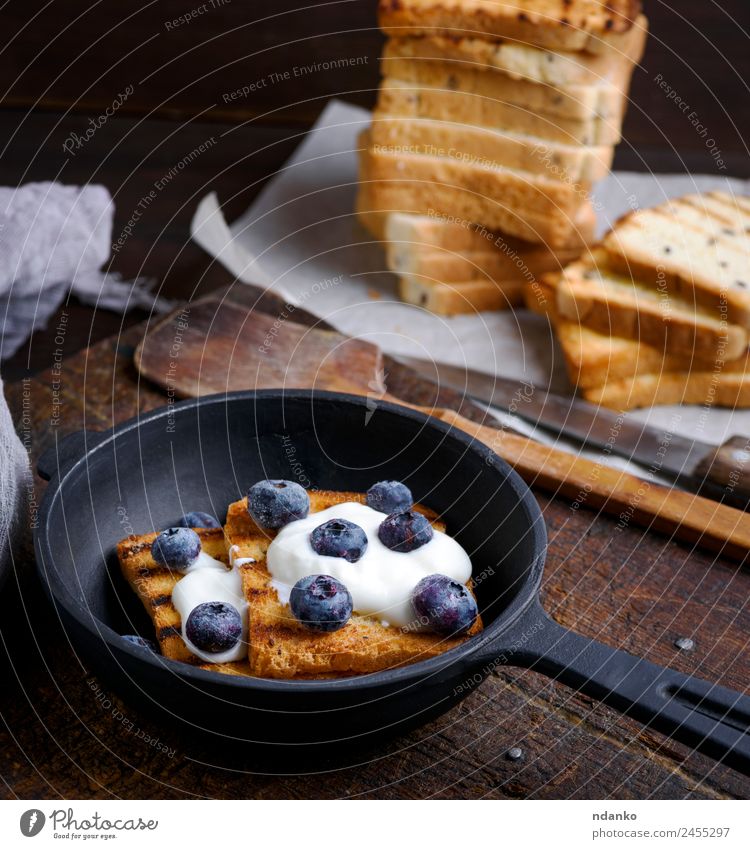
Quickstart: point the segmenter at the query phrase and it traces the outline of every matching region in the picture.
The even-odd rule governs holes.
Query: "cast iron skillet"
[[[547,544],[541,511],[528,488],[502,459],[467,435],[412,410],[359,397],[323,392],[269,390],[205,397],[157,410],[105,433],[84,432],[67,438],[41,458],[38,472],[50,481],[41,509],[35,544],[40,575],[73,645],[101,681],[135,705],[234,745],[239,741],[300,746],[338,742],[367,744],[395,735],[451,708],[499,664],[530,667],[584,692],[706,754],[750,772],[750,697],[655,665],[566,630],[547,617],[537,600]],[[438,511],[472,557],[479,601],[486,624],[485,631],[445,655],[400,669],[347,679],[299,682],[234,677],[202,671],[129,645],[117,635],[138,629],[150,637],[151,627],[134,595],[120,577],[114,553],[115,543],[130,532],[143,533],[168,526],[187,510],[204,510],[219,515],[258,478],[289,478],[317,488],[363,490],[378,479],[405,479],[417,498]]]

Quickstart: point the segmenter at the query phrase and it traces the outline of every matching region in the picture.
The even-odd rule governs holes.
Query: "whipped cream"
[[[186,570],[184,575],[176,584],[172,593],[172,602],[181,617],[181,632],[182,638],[189,650],[205,662],[218,663],[241,660],[247,656],[247,603],[244,597],[239,566],[246,562],[250,562],[253,558],[233,558],[230,551],[231,568],[201,551],[198,557]],[[232,605],[239,611],[242,621],[242,636],[235,646],[224,652],[212,653],[199,650],[186,636],[186,625],[189,615],[196,606],[208,602],[224,602]]]
[[[291,589],[301,578],[315,574],[327,574],[342,582],[352,595],[354,612],[379,619],[384,626],[419,628],[418,618],[411,603],[412,592],[419,581],[430,574],[441,573],[463,584],[469,581],[472,571],[471,562],[467,553],[454,539],[434,528],[432,541],[409,553],[391,551],[378,538],[378,528],[387,515],[360,503],[348,502],[311,514],[304,519],[291,522],[281,529],[268,548],[266,564],[281,604],[288,604]],[[320,555],[311,547],[310,534],[316,527],[331,519],[346,519],[360,526],[368,537],[368,546],[359,561],[350,564],[343,558]]]

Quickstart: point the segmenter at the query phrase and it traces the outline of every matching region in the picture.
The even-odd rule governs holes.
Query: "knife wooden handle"
[[[747,504],[750,500],[750,440],[745,437],[736,436],[723,443],[697,466],[694,476],[700,481],[706,481],[716,487],[725,496],[740,504]]]
[[[528,484],[571,500],[575,506],[597,509],[615,517],[625,526],[632,524],[651,530],[656,530],[677,539],[737,560],[744,560],[750,550],[750,514],[680,490],[672,489],[641,479],[622,471],[559,450],[507,431],[477,424],[450,410],[420,408],[425,412],[470,434],[491,448],[514,468]]]

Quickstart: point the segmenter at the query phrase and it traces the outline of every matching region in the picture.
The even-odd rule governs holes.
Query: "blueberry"
[[[178,527],[197,528],[202,528],[211,529],[221,527],[221,523],[212,515],[201,511],[192,511],[187,513],[176,523]]]
[[[262,480],[253,485],[248,492],[248,513],[261,528],[278,529],[292,521],[304,518],[308,515],[310,503],[308,494],[304,488],[295,482],[283,480]]]
[[[182,527],[174,527],[163,531],[156,537],[151,547],[152,556],[157,563],[170,569],[184,570],[196,560],[201,551],[201,540],[194,530]]]
[[[123,635],[122,639],[138,647],[147,649],[157,654],[159,653],[159,649],[154,642],[137,635]]]
[[[388,514],[409,510],[413,505],[413,495],[406,485],[398,481],[382,481],[373,485],[367,492],[367,505],[373,509]]]
[[[429,542],[433,536],[433,530],[429,521],[423,514],[410,510],[390,514],[380,525],[378,531],[379,538],[386,547],[396,552],[410,552]]]
[[[353,608],[352,598],[347,588],[333,577],[326,575],[312,575],[300,579],[292,588],[289,602],[293,614],[297,620],[312,630],[326,632],[336,631],[344,627],[351,617]]]
[[[415,588],[412,595],[413,606],[419,617],[425,620],[431,629],[442,634],[457,634],[467,631],[473,624],[478,614],[476,601],[466,586],[442,574],[432,574],[422,579]]]
[[[333,557],[341,557],[351,563],[357,562],[363,555],[367,547],[368,541],[365,531],[359,526],[345,519],[331,519],[314,529],[310,536],[311,545],[315,552],[321,555]]]
[[[210,653],[216,653],[228,651],[234,647],[240,639],[242,634],[242,621],[240,613],[233,605],[223,602],[207,602],[198,605],[192,610],[188,617],[185,628],[185,633],[188,640],[199,650]]]

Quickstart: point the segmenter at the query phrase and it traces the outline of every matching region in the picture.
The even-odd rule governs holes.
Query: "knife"
[[[682,486],[717,500],[747,509],[750,504],[750,437],[734,436],[719,446],[684,437],[670,431],[632,421],[624,414],[590,404],[577,398],[562,396],[524,380],[513,379],[423,359],[398,355],[391,358],[412,369],[434,384],[451,388],[495,408],[506,410],[543,429],[575,439],[583,445],[623,457],[638,464],[651,474],[666,473]]]

